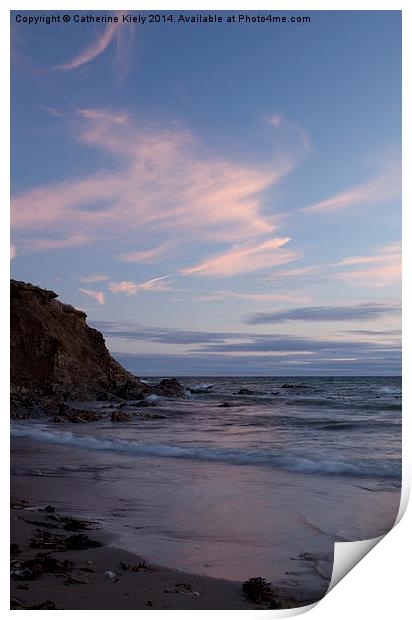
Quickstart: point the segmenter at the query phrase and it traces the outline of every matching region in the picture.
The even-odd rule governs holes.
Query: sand
[[[96,523],[88,522],[88,529],[80,532],[65,531],[56,519],[64,515],[62,511],[48,512],[42,507],[31,506],[24,498],[14,497],[11,503],[11,545],[18,545],[18,551],[12,553],[11,609],[92,609],[101,610],[168,609],[172,610],[197,609],[245,610],[269,608],[269,604],[255,604],[243,594],[241,583],[190,574],[176,570],[156,566],[140,557],[109,545],[111,536]],[[101,543],[101,547],[78,550],[64,550],[32,548],[30,542],[39,538],[39,532],[50,532],[51,536],[66,537],[83,533],[94,541]],[[48,554],[62,565],[68,560],[73,565],[59,572],[45,572],[33,579],[23,578],[19,572],[26,561],[38,554]],[[294,605],[285,593],[279,593],[279,600],[288,606],[301,606],[313,602],[302,599]]]
[[[241,584],[207,577],[197,576],[150,565],[136,572],[119,568],[121,564],[135,566],[142,562],[142,558],[107,545],[109,536],[103,531],[95,528],[92,523],[91,529],[82,533],[97,541],[103,543],[103,547],[71,551],[49,551],[58,560],[71,560],[73,568],[62,574],[45,573],[38,578],[32,580],[11,578],[12,607],[17,608],[28,608],[51,601],[57,609],[146,609],[150,608],[165,609],[250,609],[259,608],[247,601],[241,592]],[[15,555],[17,564],[40,553],[47,553],[48,549],[33,549],[28,546],[37,529],[49,531],[53,534],[70,536],[73,532],[38,527],[29,521],[47,522],[48,513],[26,506],[11,509],[11,543],[18,544],[20,551]],[[16,499],[11,503],[16,506]]]

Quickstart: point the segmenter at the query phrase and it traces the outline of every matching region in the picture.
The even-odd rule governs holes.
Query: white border
[[[1,377],[4,388],[0,393],[3,428],[1,443],[2,452],[5,456],[2,465],[2,496],[5,505],[1,515],[3,569],[0,582],[3,609],[9,611],[8,541],[4,534],[8,529],[9,484],[8,465],[9,442],[8,438],[9,312],[8,292],[9,288],[9,177],[9,121],[10,107],[8,94],[9,76],[9,10],[108,10],[129,8],[135,10],[270,10],[278,14],[290,11],[341,10],[403,10],[403,205],[411,205],[412,147],[411,117],[412,49],[412,5],[409,0],[357,0],[335,1],[315,0],[311,2],[290,0],[271,2],[261,0],[254,6],[250,0],[224,1],[151,1],[143,0],[138,3],[121,3],[115,0],[89,0],[83,8],[66,1],[44,2],[24,0],[18,3],[3,0],[0,7],[0,38],[1,54],[0,72],[2,89],[0,118],[2,142],[1,153],[2,182],[0,186],[2,197],[0,215],[0,272],[2,297],[0,306],[2,333]],[[349,614],[359,617],[386,618],[405,618],[410,608],[408,597],[410,563],[407,559],[406,545],[411,542],[412,512],[410,508],[400,523],[318,604],[307,614],[315,620],[346,619]],[[408,283],[412,254],[411,244],[412,220],[410,207],[403,210],[403,268],[405,275],[403,301],[403,329],[404,336],[403,377],[412,377],[411,358],[411,289]],[[403,447],[403,468],[404,476],[400,516],[405,511],[410,489],[412,468],[411,443],[412,432],[409,413],[411,402],[410,389],[407,382],[404,386]],[[238,618],[240,614],[250,618],[267,617],[269,612],[277,617],[293,615],[287,612],[265,611],[212,611],[214,617]],[[76,619],[83,620],[93,615],[109,619],[114,614],[109,611],[65,611],[66,616],[76,614]],[[209,618],[210,611],[189,612],[169,611],[169,618],[193,617]],[[148,610],[136,612],[140,615],[149,613],[158,617],[163,612]],[[124,611],[132,617],[136,611]]]

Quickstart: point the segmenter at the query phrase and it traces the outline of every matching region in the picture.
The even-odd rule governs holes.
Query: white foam
[[[161,397],[157,395],[153,394],[151,394],[144,398],[145,401],[150,403],[155,402],[161,399]]]
[[[195,385],[190,389],[197,390],[209,390],[214,387],[214,384],[206,383],[200,383]]]
[[[395,469],[384,469],[377,471],[373,466],[360,466],[341,461],[329,459],[322,459],[314,460],[294,455],[278,455],[266,452],[247,450],[203,447],[185,447],[167,444],[147,443],[111,438],[104,439],[92,436],[81,436],[71,432],[53,431],[37,426],[12,426],[11,435],[17,437],[28,437],[36,441],[102,451],[111,451],[139,456],[145,456],[213,461],[224,462],[241,465],[262,465],[295,472],[329,475],[372,476],[379,476],[391,478],[400,478],[400,473]]]

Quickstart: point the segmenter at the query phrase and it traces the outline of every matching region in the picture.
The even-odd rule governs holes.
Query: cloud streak
[[[272,238],[278,226],[276,214],[266,215],[260,194],[278,183],[295,166],[291,156],[277,155],[260,167],[235,162],[204,153],[202,147],[189,132],[177,127],[165,130],[136,124],[126,113],[96,109],[81,109],[76,116],[73,129],[77,140],[88,147],[99,150],[113,159],[109,171],[101,171],[82,178],[41,186],[17,195],[12,201],[12,222],[17,244],[22,236],[41,237],[52,234],[64,238],[59,242],[62,248],[66,240],[84,238],[84,243],[120,238],[124,246],[140,246],[137,251],[124,252],[119,259],[128,262],[148,262],[168,254],[179,238],[179,246],[194,244],[230,244],[228,251],[185,270],[199,275],[239,273],[245,267],[247,272],[265,266],[266,258],[271,266],[295,259],[294,251],[278,249],[287,241]],[[156,247],[140,250],[141,245],[154,238],[158,241]]]
[[[377,303],[366,303],[352,306],[319,306],[296,308],[288,310],[272,312],[262,312],[254,313],[248,316],[245,322],[252,325],[275,323],[279,323],[287,321],[319,322],[330,321],[357,321],[374,320],[389,315],[400,314],[400,307],[396,305]]]
[[[171,282],[166,282],[170,277],[169,273],[168,275],[157,277],[142,283],[136,283],[129,281],[112,282],[107,286],[112,293],[117,294],[122,293],[131,296],[135,295],[141,291],[162,292],[171,291]]]
[[[298,125],[290,121],[286,120],[283,116],[279,115],[275,115],[268,119],[267,123],[274,126],[279,127],[283,126],[290,129],[298,138],[301,142],[303,146],[306,151],[311,151],[311,142],[308,134]]]
[[[77,289],[83,294],[90,297],[94,299],[98,304],[103,305],[105,304],[105,296],[103,292],[99,291],[81,288]]]
[[[385,344],[380,341],[349,340],[347,337],[339,339],[327,339],[272,333],[259,334],[247,332],[219,332],[201,331],[162,327],[150,327],[135,323],[94,321],[93,326],[102,331],[106,338],[122,339],[134,342],[154,342],[166,345],[182,345],[189,355],[196,352],[230,354],[269,353],[276,355],[290,354],[310,356],[319,354],[340,357],[354,357],[374,353],[399,353],[399,345],[392,342]]]
[[[242,273],[248,273],[253,272],[259,269],[264,269],[283,264],[297,259],[299,256],[297,252],[283,249],[283,246],[288,243],[291,239],[287,237],[285,238],[276,238],[256,244],[243,246],[235,246],[226,251],[208,259],[192,267],[186,268],[182,270],[182,275],[196,275],[207,276],[226,277]]]
[[[133,29],[122,23],[121,21],[124,11],[118,11],[114,14],[119,20],[111,23],[106,26],[102,34],[84,50],[69,61],[57,66],[56,69],[62,71],[67,71],[74,70],[90,63],[103,54],[112,43],[116,44],[116,52],[118,56],[118,61],[119,67],[125,66],[127,60],[125,56],[125,52],[130,45],[130,39],[133,34]]]
[[[93,283],[105,281],[109,279],[110,278],[106,275],[102,274],[98,274],[94,275],[84,276],[79,279],[80,282],[85,283]]]
[[[335,279],[342,280],[350,284],[357,286],[377,288],[391,285],[400,284],[402,273],[402,261],[401,246],[400,242],[396,242],[381,248],[379,253],[370,255],[349,257],[342,260],[330,266],[341,269],[333,275]]]
[[[214,376],[219,374],[238,375],[343,374],[399,374],[401,355],[399,343],[382,342],[380,333],[377,340],[348,339],[348,334],[344,338],[326,339],[278,334],[257,334],[242,332],[212,332],[160,327],[154,327],[124,322],[93,322],[94,326],[103,332],[106,338],[117,340],[122,339],[132,342],[140,349],[146,341],[174,347],[173,355],[165,351],[161,354],[142,352],[134,354],[116,353],[116,357],[130,369],[139,374],[178,374],[191,377],[195,368],[196,374]]]
[[[399,198],[401,189],[400,166],[399,162],[391,162],[383,173],[367,182],[336,194],[329,198],[312,204],[299,210],[305,213],[310,214],[334,212],[338,212],[352,206],[357,206],[361,207],[365,205],[379,204]]]

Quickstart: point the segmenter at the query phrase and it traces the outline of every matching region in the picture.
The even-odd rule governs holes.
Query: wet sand
[[[48,600],[58,609],[103,609],[107,610],[120,609],[253,609],[257,607],[249,602],[242,596],[240,584],[206,577],[200,577],[149,565],[137,571],[120,569],[121,564],[135,566],[142,562],[142,558],[107,545],[108,537],[102,530],[91,529],[84,533],[92,539],[103,543],[102,547],[93,549],[65,551],[50,551],[51,556],[60,561],[68,560],[73,563],[73,568],[61,574],[45,573],[35,579],[22,579],[12,577],[11,584],[12,607],[17,609],[44,606]],[[39,553],[48,553],[47,549],[31,549],[29,545],[39,527],[24,520],[46,522],[45,513],[41,511],[33,511],[30,506],[20,509],[12,509],[11,541],[19,546],[19,553],[15,555],[17,563],[34,557]]]
[[[100,547],[73,551],[50,549],[52,556],[73,562],[71,569],[60,574],[46,572],[36,579],[28,580],[12,577],[13,608],[30,608],[48,601],[59,609],[266,609],[268,605],[257,605],[246,598],[242,590],[242,580],[258,577],[268,578],[276,588],[280,600],[296,599],[294,606],[303,606],[319,600],[327,590],[332,566],[327,549],[333,549],[333,536],[327,535],[302,517],[299,539],[297,530],[292,528],[293,540],[282,534],[275,546],[270,537],[271,528],[262,528],[260,553],[270,555],[279,567],[271,573],[252,561],[245,551],[245,538],[239,538],[239,547],[223,545],[220,554],[233,552],[232,575],[227,571],[212,575],[200,574],[217,567],[202,568],[202,563],[187,562],[188,568],[181,565],[184,551],[193,547],[193,540],[182,538],[186,529],[177,532],[173,527],[174,510],[179,506],[179,518],[199,518],[198,512],[191,513],[182,495],[176,495],[181,479],[178,475],[179,469],[198,468],[200,464],[178,462],[170,472],[170,463],[162,460],[157,463],[157,469],[152,461],[145,466],[143,460],[127,469],[124,457],[64,446],[49,445],[20,438],[12,440],[12,499],[16,506],[12,509],[11,542],[19,545],[20,552],[14,557],[18,564],[50,550],[29,547],[30,540],[39,536],[38,530],[65,536],[72,533],[44,526],[54,522],[43,509],[49,504],[55,507],[56,514],[93,522],[84,534],[104,544]],[[286,472],[276,472],[278,493],[263,496],[284,505],[280,493],[285,487],[300,497],[297,480],[307,486],[312,478],[301,478]],[[346,492],[356,498],[356,491],[366,497],[388,504],[387,517],[389,528],[395,497],[394,493],[364,491],[350,485]],[[148,523],[161,517],[176,537],[177,548],[168,547],[168,536],[147,536]],[[206,541],[188,554],[196,554],[203,562],[208,561],[207,552],[217,554]],[[325,498],[327,484],[331,495],[337,480],[326,479],[318,489],[311,484],[319,499]],[[136,571],[121,568],[120,564],[136,566],[144,559],[154,571],[143,567]],[[109,474],[114,459],[121,467],[114,478]],[[351,509],[347,495],[340,508]],[[221,499],[234,509],[237,504],[230,503],[226,494]],[[232,465],[229,473],[238,478],[239,472]],[[235,512],[239,516],[245,512],[239,505]],[[148,497],[162,501],[148,504]],[[253,510],[255,521],[262,514]],[[247,469],[242,469],[244,477],[251,475]],[[196,477],[197,485],[205,478]],[[304,503],[308,499],[303,496],[298,500]],[[319,512],[324,504],[323,500],[318,506]],[[361,522],[366,518],[360,511]],[[236,555],[240,558],[233,564]]]
[[[153,565],[142,558],[109,545],[110,536],[92,522],[86,531],[80,533],[100,543],[101,547],[78,550],[56,550],[51,543],[51,548],[31,548],[31,541],[39,539],[39,532],[49,532],[52,539],[57,536],[66,538],[77,533],[65,531],[55,526],[54,516],[63,513],[50,513],[41,508],[31,506],[21,499],[12,499],[11,520],[11,545],[18,545],[18,551],[12,553],[11,604],[12,609],[100,609],[104,610],[159,609],[242,609],[246,610],[267,608],[269,605],[257,605],[248,600],[242,591],[241,583],[190,574]],[[41,554],[47,554],[61,565],[63,569],[46,571],[36,578],[27,578],[23,569],[25,562]],[[301,599],[298,606],[312,602]],[[279,595],[286,601],[287,592]],[[68,560],[71,564],[64,568]]]

